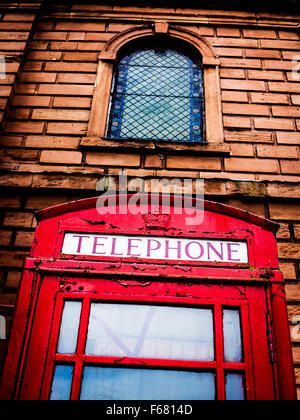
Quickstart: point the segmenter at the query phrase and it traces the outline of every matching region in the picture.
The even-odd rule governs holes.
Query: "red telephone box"
[[[124,196],[118,196],[114,210],[99,214],[96,198],[70,203],[41,211],[31,256],[26,260],[0,390],[1,399],[34,400],[42,399],[101,400],[272,400],[297,399],[283,279],[278,267],[277,248],[274,234],[278,228],[277,224],[237,209],[211,202],[204,202],[203,221],[196,225],[188,225],[185,216],[178,211],[178,201],[174,197],[169,211],[160,197],[157,214],[151,213],[150,204],[143,204],[137,214],[125,208]]]

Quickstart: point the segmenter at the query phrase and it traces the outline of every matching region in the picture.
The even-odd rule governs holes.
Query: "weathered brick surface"
[[[116,175],[123,169],[132,177],[205,178],[206,198],[223,202],[280,222],[280,229],[277,235],[281,270],[286,278],[289,304],[289,314],[300,313],[299,283],[300,231],[300,162],[299,158],[300,134],[300,80],[296,79],[294,56],[300,54],[300,43],[295,18],[269,14],[259,17],[267,26],[257,25],[257,16],[251,12],[216,11],[167,8],[127,8],[123,6],[74,4],[51,10],[51,18],[43,19],[44,10],[38,16],[39,2],[31,3],[32,10],[22,13],[25,3],[12,2],[11,9],[0,14],[0,53],[7,58],[6,77],[0,80],[1,165],[0,236],[0,302],[14,305],[24,257],[29,253],[36,224],[33,215],[35,210],[75,199],[95,195],[96,183],[103,174]],[[86,149],[80,147],[81,138],[86,137],[97,72],[98,57],[106,42],[120,32],[153,21],[153,16],[159,16],[161,21],[171,21],[180,16],[180,21],[176,23],[207,39],[220,57],[220,80],[224,129],[224,144],[229,147],[212,153],[199,151],[169,152],[162,150],[148,153],[145,149],[125,150],[120,146],[110,149]],[[74,19],[73,12],[92,14],[90,19]],[[105,13],[114,13],[114,20],[110,19]],[[299,361],[298,351],[294,350],[295,359]],[[298,386],[300,381],[298,368]]]

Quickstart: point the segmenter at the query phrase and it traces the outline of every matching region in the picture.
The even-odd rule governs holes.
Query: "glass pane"
[[[191,77],[189,68],[185,69],[176,68],[140,67],[129,67],[126,84],[126,94],[152,95],[159,96],[181,96],[190,97],[191,81]]]
[[[242,362],[243,358],[242,343],[241,331],[240,318],[240,314],[239,310],[223,309],[223,321],[224,343],[224,357],[226,362]]]
[[[215,378],[213,373],[204,373],[175,370],[177,371],[119,368],[85,367],[84,369],[80,400],[215,400]]]
[[[52,387],[50,396],[50,400],[69,400],[70,396],[72,382],[73,372],[73,366],[67,365],[57,365],[55,368],[54,378],[52,383]]]
[[[82,303],[78,301],[66,301],[64,305],[63,313],[62,317],[59,340],[58,345],[57,352],[61,354],[74,354],[76,351],[78,332],[80,320],[81,309]]]
[[[157,51],[149,49],[144,49],[146,50],[136,52],[130,57],[129,66],[140,66],[159,67],[163,66],[166,67],[170,67],[189,68],[189,59],[181,54],[175,51],[166,49],[162,51]],[[127,62],[126,57],[122,61]]]
[[[171,359],[208,361],[214,361],[214,341],[213,318],[212,310],[206,309],[156,306],[93,303],[91,309],[86,349],[86,354],[91,355]]]
[[[126,95],[124,109],[122,118],[120,138],[134,138],[158,140],[190,140],[190,120],[191,98],[161,97],[153,96],[149,97],[136,95],[137,96]]]
[[[186,142],[186,141],[197,142],[202,141],[203,122],[203,77],[201,67],[193,62],[190,58],[176,51],[170,50],[156,50],[147,49],[139,51],[123,58],[119,64],[119,70],[114,93],[109,134],[111,138],[131,138],[149,140]]]
[[[244,378],[243,374],[239,374],[236,373],[232,374],[228,374],[225,376],[226,380],[226,399],[229,400],[243,400],[245,399],[244,386]]]

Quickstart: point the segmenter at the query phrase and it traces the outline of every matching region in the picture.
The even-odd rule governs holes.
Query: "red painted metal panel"
[[[289,333],[286,315],[286,305],[282,291],[283,279],[278,267],[277,248],[274,234],[278,228],[277,224],[241,210],[210,202],[204,202],[204,222],[193,226],[187,225],[185,216],[173,210],[181,203],[173,198],[170,214],[165,215],[170,209],[164,206],[160,195],[158,213],[150,215],[151,205],[144,205],[142,214],[112,214],[100,215],[96,209],[97,198],[89,199],[67,204],[42,211],[37,214],[39,221],[31,256],[26,262],[0,392],[1,399],[48,399],[55,361],[74,363],[74,376],[70,399],[79,399],[83,367],[85,363],[107,364],[138,365],[211,369],[217,372],[217,399],[225,399],[225,373],[231,371],[244,372],[247,399],[295,399],[295,390]],[[144,302],[177,305],[208,305],[214,307],[216,339],[216,360],[212,362],[197,362],[150,359],[110,358],[98,356],[86,356],[84,352],[91,298],[114,302],[121,301],[140,303]],[[106,235],[110,234],[143,237],[214,239],[248,242],[249,263],[188,261],[94,256],[65,255],[61,253],[64,236],[67,232]],[[55,354],[64,298],[83,300],[83,309],[81,315],[77,353],[73,356]],[[243,331],[244,362],[235,364],[224,362],[222,319],[222,307],[235,306],[240,308]],[[117,198],[117,205],[128,201],[129,197]],[[191,205],[195,208],[196,200],[191,200]]]

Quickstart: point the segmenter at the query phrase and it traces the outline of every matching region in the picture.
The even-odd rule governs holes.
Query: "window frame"
[[[135,149],[153,149],[161,147],[165,150],[178,150],[197,151],[222,152],[229,153],[229,147],[224,142],[224,133],[221,100],[220,76],[219,71],[220,61],[211,44],[203,37],[191,31],[164,23],[156,23],[152,25],[147,25],[133,28],[120,33],[108,41],[100,54],[90,117],[87,134],[81,141],[82,147],[112,148],[121,147]],[[177,40],[188,44],[196,50],[202,58],[203,70],[204,99],[205,113],[205,137],[202,142],[197,144],[154,141],[120,141],[112,139],[107,139],[106,134],[107,124],[109,120],[111,91],[114,75],[114,71],[118,58],[118,52],[132,41],[156,36],[157,35],[163,36],[173,42]]]
[[[233,290],[232,296],[227,296],[225,292],[220,296],[214,299],[203,296],[195,297],[166,296],[169,285],[161,285],[160,293],[155,296],[146,293],[133,295],[129,292],[125,294],[111,294],[101,291],[85,292],[59,293],[56,299],[47,359],[41,396],[41,400],[49,400],[52,381],[56,364],[70,364],[74,366],[70,400],[79,400],[84,366],[99,366],[132,368],[136,367],[169,369],[176,368],[184,370],[215,372],[216,394],[216,400],[226,400],[226,388],[225,377],[227,373],[244,373],[244,386],[245,400],[255,400],[254,366],[252,356],[253,349],[256,345],[251,338],[251,328],[258,320],[262,321],[263,310],[260,314],[249,314],[251,303],[247,298],[238,298]],[[147,304],[151,305],[160,304],[170,306],[201,308],[207,307],[213,308],[215,352],[215,360],[210,362],[200,361],[138,358],[122,357],[118,356],[114,357],[85,355],[85,349],[91,303],[95,302],[108,303]],[[66,301],[82,301],[82,306],[76,352],[75,354],[60,354],[56,352],[64,303]],[[243,362],[225,362],[224,357],[223,317],[222,310],[229,309],[239,309],[240,313],[243,356]],[[228,294],[230,288],[237,290],[237,286],[225,286]],[[91,280],[92,288],[97,289],[95,282]],[[187,293],[190,287],[185,286]],[[211,288],[218,288],[217,284]]]
[[[170,41],[163,38],[150,38],[148,43],[136,44],[131,49],[127,49],[119,56],[115,67],[114,78],[114,82],[112,86],[109,113],[107,123],[106,135],[108,140],[115,140],[128,141],[132,140],[145,141],[167,142],[189,144],[201,144],[205,143],[205,107],[204,98],[203,67],[200,57],[197,57],[196,52],[187,50],[185,45],[176,42],[173,46]],[[131,61],[142,52],[151,51],[159,49],[181,56],[189,67],[184,69],[189,75],[188,91],[184,95],[185,98],[189,93],[189,102],[188,106],[189,112],[189,119],[188,123],[189,135],[181,139],[177,139],[175,135],[159,139],[151,138],[151,134],[143,136],[122,137],[119,135],[114,135],[114,131],[121,132],[123,125],[123,113],[126,112],[126,106],[125,97],[132,97],[132,92],[127,90],[127,82],[131,68]],[[116,99],[120,104],[120,115],[116,116],[115,105]],[[164,99],[167,103],[176,95],[174,94],[165,96],[161,95]],[[148,92],[138,92],[137,97],[149,97]],[[118,122],[117,130],[113,130],[113,120],[117,118]],[[193,134],[193,128],[194,120],[200,128]],[[162,59],[161,64],[162,68],[159,71],[159,75],[163,74],[165,68]],[[199,86],[193,82],[193,77],[199,77]],[[146,65],[141,65],[138,76],[142,75],[141,71],[145,69]],[[198,114],[192,113],[192,109],[198,108]],[[124,73],[126,75],[120,80],[120,73]],[[135,64],[135,72],[140,66],[139,64]],[[171,118],[169,125],[170,129],[173,123]],[[122,88],[121,94],[118,89],[120,84]],[[195,102],[201,102],[196,107]],[[157,132],[158,137],[162,134]],[[178,97],[183,98],[179,93]],[[171,67],[172,71],[175,67]],[[137,116],[141,115],[137,112]]]

